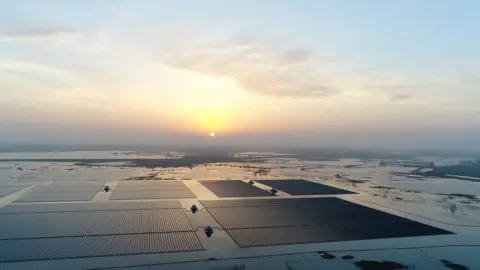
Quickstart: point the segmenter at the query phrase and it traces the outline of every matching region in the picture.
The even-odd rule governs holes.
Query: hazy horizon
[[[374,149],[480,149],[480,72],[480,30],[474,25],[480,25],[480,2],[470,1],[456,2],[443,0],[409,1],[352,0],[330,1],[192,1],[32,1],[0,1],[0,145],[17,144],[58,144],[221,145],[270,147],[283,145],[291,147]]]

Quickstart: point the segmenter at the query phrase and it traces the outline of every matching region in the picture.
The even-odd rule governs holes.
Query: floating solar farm
[[[117,181],[106,198],[103,190],[104,182],[63,182],[44,185],[4,187],[0,196],[6,196],[28,187],[23,193],[0,209],[0,263],[30,261],[180,252],[201,252],[208,250],[203,243],[206,237],[196,225],[208,221],[219,225],[214,229],[224,231],[239,249],[294,244],[305,244],[390,238],[447,235],[451,232],[345,200],[343,196],[356,196],[354,192],[304,180],[261,180],[258,185],[238,180],[215,180],[195,181],[195,185],[185,185],[186,181],[124,181]],[[203,210],[200,214],[192,214],[188,206],[193,203]],[[198,195],[194,188],[202,188],[210,195],[208,199]],[[285,195],[275,196],[268,192],[272,188],[282,191]]]
[[[296,199],[276,199],[239,201],[201,201],[208,211],[221,225],[240,247],[246,247],[276,245],[358,240],[430,235],[449,234],[449,232],[393,215],[336,198],[314,198]]]

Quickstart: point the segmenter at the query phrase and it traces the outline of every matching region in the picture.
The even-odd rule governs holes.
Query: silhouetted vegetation
[[[230,155],[225,155],[186,155],[178,159],[158,159],[140,158],[110,159],[37,159],[5,159],[0,161],[13,162],[44,162],[67,163],[73,163],[77,166],[99,166],[101,162],[103,167],[105,163],[113,162],[118,163],[126,163],[133,167],[157,168],[178,167],[191,167],[202,164],[211,163],[231,162],[242,163],[252,162],[252,159],[240,158],[234,157]],[[263,160],[256,160],[255,163],[261,163],[265,161]],[[124,167],[127,165],[117,165]]]
[[[457,197],[469,199],[473,200],[477,199],[477,196],[475,195],[464,194],[452,193],[447,194],[443,193],[439,193],[438,195],[442,195],[454,198]]]
[[[453,213],[454,215],[457,209],[457,204],[453,203],[450,203],[449,208],[449,209],[453,216]]]
[[[389,190],[394,190],[395,188],[383,186],[371,186],[370,188],[378,189]]]
[[[453,270],[468,270],[469,268],[465,266],[458,264],[453,263],[447,260],[441,260],[441,261],[444,265],[444,266]]]
[[[336,256],[332,254],[325,252],[319,252],[319,253],[323,259],[332,259],[336,258]]]
[[[363,260],[361,261],[355,262],[355,265],[363,270],[391,270],[408,269],[408,267],[407,266],[396,262],[390,261],[384,261],[380,262],[376,261]]]

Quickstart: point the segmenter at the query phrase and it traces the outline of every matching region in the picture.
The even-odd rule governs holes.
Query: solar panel
[[[87,202],[63,203],[41,204],[10,204],[0,209],[0,214],[15,213],[38,213],[61,212],[71,212],[94,211],[138,210],[143,209],[176,209],[174,208],[182,209],[181,204],[177,201],[148,201],[140,202],[132,201],[130,202]]]
[[[91,192],[67,192],[59,193],[61,192],[53,193],[44,192],[38,193],[30,193],[19,199],[14,202],[46,202],[69,201],[90,201],[95,195],[97,191]]]
[[[111,211],[69,212],[36,213],[20,214],[2,214],[0,225],[0,239],[11,239],[34,238],[78,236],[106,235],[117,234],[144,233],[186,231],[192,231],[191,226],[185,214],[183,209],[160,209],[156,210],[133,210]]]
[[[0,240],[0,262],[15,262],[20,261],[43,260],[75,258],[143,254],[173,252],[199,251],[204,250],[195,232],[174,232],[170,233],[134,234],[79,237],[52,238],[13,240]]]
[[[207,181],[198,181],[203,185],[212,192],[219,197],[254,197],[271,196],[271,194],[264,190],[260,189],[242,181],[236,180],[224,180],[214,181],[211,180]]]
[[[197,197],[188,189],[184,190],[173,190],[151,191],[129,191],[115,190],[109,200],[128,200],[149,199],[169,199],[192,198]]]
[[[160,191],[165,190],[163,191],[180,190],[190,190],[184,185],[146,185],[144,186],[120,186],[115,187],[115,190],[118,191]]]
[[[312,226],[308,227],[286,227],[264,228],[235,229],[231,230],[227,230],[227,232],[240,247],[249,247],[273,245],[296,244],[314,243],[335,241],[336,239],[333,230],[328,226]]]
[[[333,226],[325,225],[278,227],[237,229],[227,230],[228,233],[240,247],[249,247],[275,245],[296,244],[314,243],[340,241],[346,241],[374,239],[410,237],[449,234],[449,232],[433,227],[416,222],[395,222],[393,223],[375,223],[359,225]]]
[[[36,186],[31,189],[30,192],[37,193],[65,193],[86,192],[95,192],[99,191],[102,187],[103,186],[85,186],[81,187],[55,186]]]
[[[242,199],[228,200],[204,200],[200,201],[204,207],[208,208],[227,207],[244,207],[267,206],[278,206],[301,207],[314,205],[317,203],[319,203],[326,207],[334,207],[338,204],[354,204],[347,201],[336,199],[338,198],[284,198],[277,197],[275,198],[249,199],[247,200]]]
[[[203,205],[214,218],[241,247],[322,242],[372,239],[446,234],[450,234],[450,232],[393,215],[336,198],[304,198],[300,199],[239,200],[225,201],[201,201]]]

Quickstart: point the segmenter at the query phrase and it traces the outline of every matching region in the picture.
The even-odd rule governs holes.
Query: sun
[[[215,137],[215,133],[214,132],[210,132],[210,137]]]

